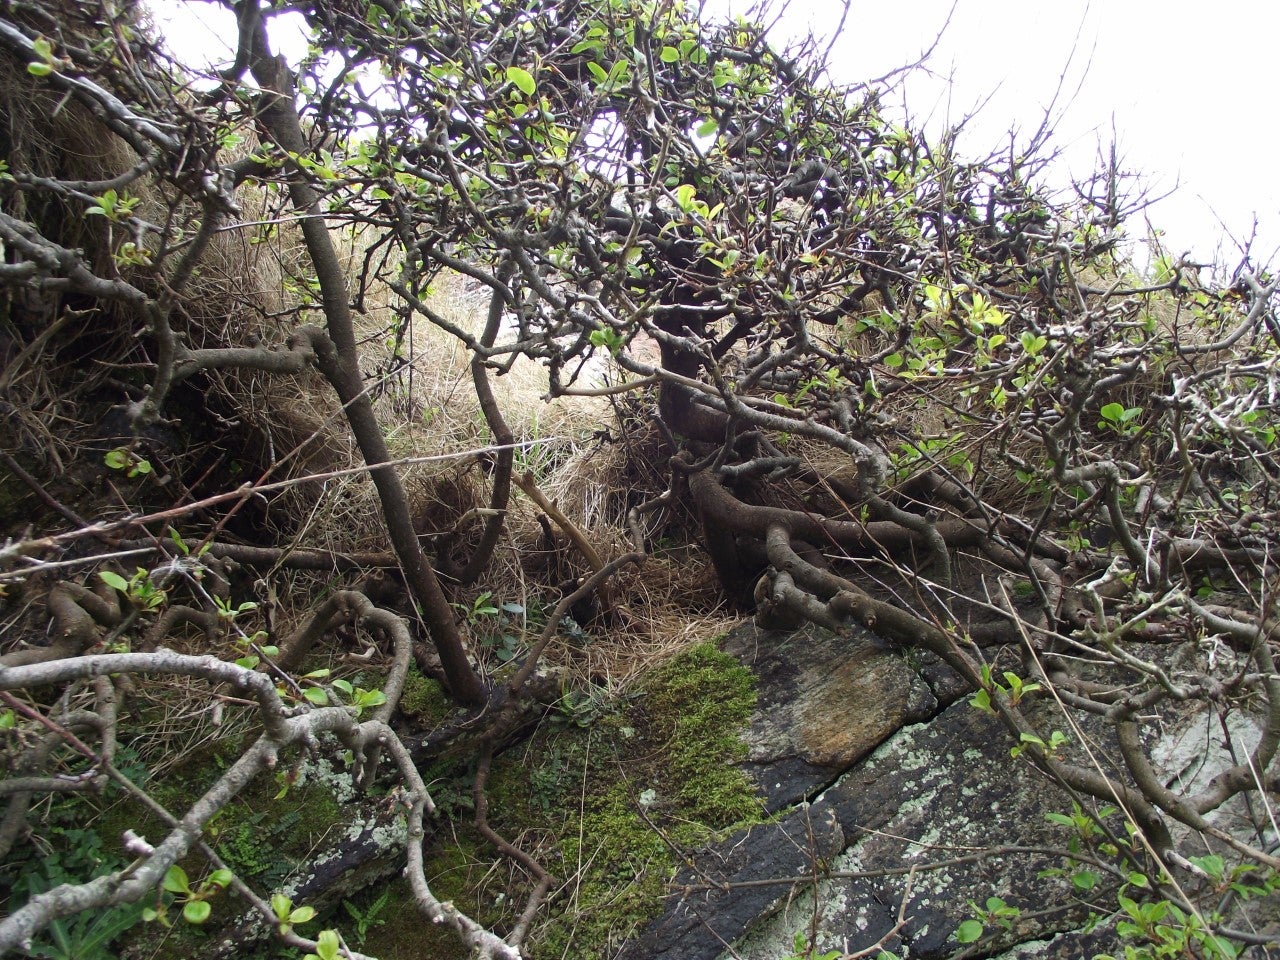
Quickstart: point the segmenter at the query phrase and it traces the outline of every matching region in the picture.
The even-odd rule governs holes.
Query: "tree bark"
[[[340,399],[379,496],[391,545],[399,560],[409,589],[437,649],[453,697],[464,705],[477,706],[486,701],[486,688],[467,658],[454,613],[414,531],[407,495],[393,467],[385,465],[391,458],[359,371],[357,347],[343,268],[330,239],[317,194],[306,181],[302,170],[295,169],[289,181],[291,200],[301,214],[301,230],[320,285],[329,343],[317,345],[317,365]],[[264,91],[260,119],[269,136],[288,154],[300,155],[309,151],[296,110],[294,82],[283,59],[271,56],[265,30],[259,21],[252,35],[251,71]]]

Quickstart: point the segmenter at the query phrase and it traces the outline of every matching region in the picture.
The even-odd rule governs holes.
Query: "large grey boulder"
[[[1122,951],[1107,920],[1116,907],[1122,877],[1103,866],[1072,882],[1081,866],[1064,855],[1074,832],[1045,815],[1071,813],[1074,798],[1024,759],[1011,756],[1012,738],[995,718],[970,706],[956,674],[916,653],[899,651],[858,627],[835,634],[809,626],[790,634],[746,625],[730,633],[721,646],[757,674],[760,700],[746,736],[750,751],[744,767],[755,780],[773,819],[692,854],[676,878],[665,911],[619,951],[623,960],[782,960],[801,948],[876,956],[877,945],[896,957],[935,958],[957,956],[1077,958]],[[1149,727],[1147,750],[1173,790],[1196,790],[1257,743],[1259,725],[1239,713],[1220,724],[1201,706],[1171,703]],[[1214,824],[1252,843],[1269,829],[1240,797],[1212,814]],[[1104,718],[1076,717],[1103,764],[1118,756],[1112,731]],[[1237,916],[1245,927],[1267,930],[1277,914],[1275,898],[1252,900]],[[1023,706],[1041,729],[1070,728],[1049,696]],[[981,942],[961,945],[955,931],[970,918],[985,921]],[[1003,917],[981,916],[993,896],[1010,908]],[[1076,763],[1087,759],[1073,741],[1063,748]],[[1190,845],[1209,851],[1202,837]]]
[[[697,852],[675,879],[666,911],[620,951],[622,960],[779,960],[794,953],[797,943],[854,954],[878,944],[895,956],[942,958],[964,951],[955,930],[995,896],[1018,913],[988,923],[978,950],[984,955],[1086,957],[1117,947],[1106,927],[1087,933],[1089,915],[1115,910],[1118,882],[1101,870],[1089,890],[1071,883],[1077,866],[1061,856],[1071,832],[1045,815],[1071,812],[1073,798],[1023,759],[1011,757],[1012,738],[994,718],[971,707],[951,671],[855,627],[835,634],[810,626],[789,634],[745,625],[726,637],[721,647],[757,673],[759,704],[745,737],[750,750],[744,767],[758,785],[773,820]],[[1204,719],[1170,717],[1167,746],[1153,745],[1154,754],[1166,769],[1197,770],[1200,778],[1217,769],[1194,725]],[[1089,732],[1102,756],[1115,755],[1105,722]],[[1046,730],[1064,725],[1047,698],[1039,709]]]

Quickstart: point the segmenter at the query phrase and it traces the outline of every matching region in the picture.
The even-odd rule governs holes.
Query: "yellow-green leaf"
[[[169,892],[185,894],[190,890],[188,877],[184,869],[177,865],[173,865],[168,870],[163,882],[163,889]]]
[[[327,692],[323,688],[311,687],[304,690],[304,697],[311,703],[316,706],[321,707],[327,706],[329,701]]]
[[[511,66],[506,69],[506,78],[527,96],[533,96],[536,90],[536,83],[532,75],[521,67]]]
[[[188,923],[195,924],[201,924],[205,922],[211,914],[212,907],[207,901],[199,900],[187,901],[183,908],[183,917]]]

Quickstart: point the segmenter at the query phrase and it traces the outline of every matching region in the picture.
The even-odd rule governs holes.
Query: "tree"
[[[1225,288],[1202,286],[1191,266],[1159,257],[1144,276],[1121,253],[1126,205],[1114,167],[1062,200],[1034,186],[1047,157],[1041,139],[971,162],[884,117],[876,88],[834,89],[813,44],[779,53],[754,23],[705,24],[675,3],[373,3],[364,7],[324,2],[306,6],[316,48],[297,76],[271,51],[263,8],[240,4],[237,58],[210,93],[190,93],[133,31],[87,20],[64,32],[37,6],[0,25],[0,38],[21,82],[76,105],[129,153],[127,168],[90,181],[25,167],[14,152],[0,233],[19,343],[50,327],[61,309],[105,306],[143,338],[149,388],[124,409],[134,436],[161,417],[177,386],[221,370],[298,374],[314,364],[335,392],[378,491],[392,548],[454,698],[486,722],[497,742],[565,608],[604,585],[682,505],[691,509],[725,595],[769,624],[861,625],[946,663],[1007,726],[1018,754],[1078,794],[1123,807],[1135,830],[1114,856],[1159,878],[1190,868],[1174,823],[1202,833],[1251,864],[1277,869],[1260,823],[1254,841],[1222,831],[1206,815],[1241,794],[1275,791],[1280,712],[1272,602],[1276,460],[1276,281],[1246,258]],[[668,490],[631,506],[633,548],[568,592],[514,678],[499,683],[475,670],[443,584],[481,579],[501,538],[513,482],[512,436],[488,380],[519,356],[545,363],[554,396],[620,396],[662,433]],[[466,344],[478,400],[497,448],[482,535],[439,538],[432,561],[423,553],[360,366],[350,304],[393,290],[399,330],[427,321]],[[247,777],[275,750],[332,728],[362,757],[377,739],[410,789],[412,819],[430,804],[387,720],[399,694],[396,667],[374,720],[359,724],[339,707],[286,707],[260,670],[148,653],[86,656],[102,625],[120,622],[114,592],[66,582],[46,594],[59,642],[6,655],[0,686],[13,691],[128,671],[193,673],[253,690],[267,733],[243,761]],[[251,190],[287,187],[325,329],[298,323],[284,345],[195,344],[195,329],[182,327],[192,281],[219,230],[235,223]],[[1144,726],[1169,703],[1202,703],[1215,714],[1248,708],[1259,727],[1246,755],[1195,797],[1164,787],[1143,744]],[[206,796],[125,885],[52,890],[0,924],[0,943],[14,945],[57,914],[143,895],[188,848],[222,796]],[[1064,709],[1105,715],[1114,725],[1122,773],[1094,767],[1027,715],[1023,697],[1051,688]],[[486,327],[478,337],[433,309],[426,291],[445,269],[475,279],[492,298]],[[343,616],[376,617],[391,636],[403,630],[356,593],[320,610],[283,650],[303,648]],[[56,543],[169,521],[189,507],[7,545],[0,560],[32,556]],[[494,956],[518,951],[436,902],[421,880],[420,901]],[[339,223],[371,238],[360,272],[350,283],[331,241]],[[76,250],[42,202],[95,226],[92,248]],[[154,182],[164,214],[143,219],[127,191]],[[20,755],[36,780],[12,789],[30,798],[49,749],[36,744]],[[227,134],[252,124],[262,143],[232,160]],[[618,376],[604,388],[589,380],[603,358]],[[89,719],[109,759],[112,725]],[[141,464],[127,443],[117,455],[129,470]],[[91,714],[102,717],[110,692],[100,689]],[[1194,650],[1174,667],[1166,650]]]

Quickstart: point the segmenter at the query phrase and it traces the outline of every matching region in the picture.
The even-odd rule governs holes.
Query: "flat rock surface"
[[[859,627],[837,634],[810,626],[794,632],[770,631],[747,624],[731,632],[720,646],[757,674],[759,702],[749,731],[743,735],[750,747],[746,770],[756,781],[770,813],[794,805],[827,786],[905,724],[924,720],[939,709],[929,686],[883,641]]]
[[[1064,844],[1066,836],[1043,818],[1047,810],[1070,810],[1070,801],[1023,762],[1010,759],[1008,735],[995,721],[961,700],[944,710],[926,679],[898,652],[860,628],[836,634],[809,626],[793,633],[767,631],[750,624],[733,631],[720,646],[758,674],[759,702],[748,733],[748,770],[776,819],[698,852],[676,878],[668,909],[617,954],[625,960],[715,960],[719,957],[780,960],[816,930],[818,950],[858,951],[883,940],[884,948],[914,957],[944,957],[961,949],[952,934],[974,912],[967,901],[1000,895],[1038,919],[993,930],[983,946],[988,954],[1030,939],[1045,941],[1081,922],[1085,914],[1065,878],[1036,879],[1046,858],[1024,853],[991,854],[991,848]]]
[[[1077,888],[1071,878],[1082,868],[1063,856],[1075,830],[1049,820],[1046,813],[1072,814],[1072,798],[1025,759],[1011,756],[1012,737],[996,718],[972,707],[953,673],[911,653],[903,654],[858,628],[837,634],[811,627],[784,634],[747,625],[732,632],[721,645],[759,677],[759,701],[749,729],[747,771],[754,777],[773,819],[688,856],[663,913],[617,954],[626,960],[782,960],[809,943],[817,956],[831,950],[874,957],[881,947],[893,956],[929,960],[957,956],[1073,958],[1124,952],[1108,924],[1087,933],[1088,917],[1115,911],[1120,880],[1101,867]],[[1176,789],[1199,788],[1232,762],[1230,749],[1246,754],[1257,743],[1259,724],[1243,715],[1227,726],[1228,745],[1206,714],[1174,705],[1145,731],[1152,758]],[[1114,733],[1103,719],[1079,715],[1096,757],[1116,757]],[[1242,800],[1212,813],[1215,824],[1247,838],[1256,829]],[[1064,724],[1051,698],[1024,703],[1029,718],[1044,731]],[[1275,922],[1274,898],[1249,902],[1242,922],[1260,930]],[[960,944],[956,928],[971,918],[985,923],[978,943]],[[1000,917],[979,915],[991,897],[1012,909]],[[1062,751],[1077,764],[1090,762],[1070,739]]]

